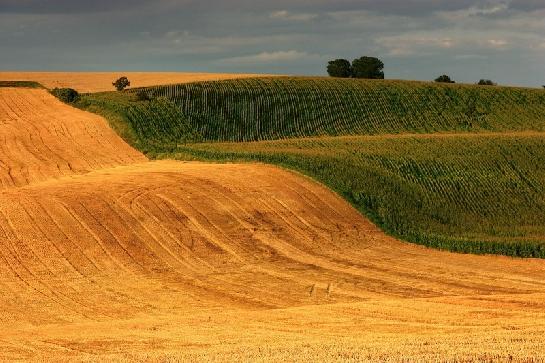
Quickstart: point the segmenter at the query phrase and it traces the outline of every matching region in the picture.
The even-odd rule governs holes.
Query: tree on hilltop
[[[328,74],[332,77],[343,78],[350,78],[352,75],[352,67],[349,61],[345,59],[336,59],[328,63],[327,70]]]
[[[118,90],[116,91],[123,91],[126,87],[130,86],[130,82],[127,77],[123,76],[116,81],[111,84]]]
[[[486,79],[482,79],[476,84],[479,85],[494,86],[497,84],[492,81],[493,80]]]
[[[375,57],[369,57],[365,56],[354,60],[352,64],[352,76],[355,78],[378,79],[384,79],[384,73],[383,71],[384,67],[384,63],[379,59]]]
[[[456,83],[447,75],[442,75],[435,79],[435,82],[440,83]]]

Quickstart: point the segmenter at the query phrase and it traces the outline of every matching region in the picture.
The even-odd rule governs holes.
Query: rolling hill
[[[545,233],[541,216],[544,205],[545,170],[543,141],[545,121],[545,91],[532,89],[424,83],[420,82],[279,77],[205,82],[135,89],[128,92],[92,94],[85,97],[81,106],[107,116],[116,115],[114,126],[121,125],[128,142],[152,158],[164,158],[266,162],[297,170],[311,176],[339,193],[391,235],[415,243],[457,252],[501,254],[522,257],[545,257]]]
[[[408,244],[388,236],[337,195],[303,175],[262,164],[223,164],[170,161],[147,161],[145,156],[122,142],[100,117],[66,106],[41,89],[4,88],[0,92],[0,118],[6,146],[0,155],[4,183],[0,193],[0,360],[96,360],[121,361],[148,360],[255,360],[325,361],[405,359],[499,359],[524,360],[543,354],[545,267],[542,260],[454,254]]]

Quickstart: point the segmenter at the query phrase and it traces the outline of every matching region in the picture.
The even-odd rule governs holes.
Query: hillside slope
[[[29,106],[38,98],[43,110],[37,114],[32,107],[21,107],[13,125],[40,124],[43,113],[53,115],[61,148],[26,154],[33,165],[28,174],[44,169],[49,178],[33,177],[20,185],[5,185],[0,194],[0,360],[105,360],[109,361],[160,360],[289,360],[294,361],[414,359],[525,359],[543,355],[545,272],[543,261],[449,254],[403,243],[387,236],[343,200],[308,178],[271,166],[255,164],[209,164],[168,161],[150,162],[103,130],[84,147],[64,135],[76,135],[98,121],[95,116],[60,105],[52,96],[31,90],[7,89],[0,108],[3,120],[24,98]],[[109,163],[106,168],[62,175],[49,171],[49,161],[80,154],[83,148],[91,152],[85,161],[91,166]],[[21,145],[27,133],[12,133],[13,145]],[[108,150],[110,160],[98,152]],[[8,153],[1,163],[10,163]],[[70,109],[70,117],[59,116]],[[108,142],[118,146],[108,149]]]

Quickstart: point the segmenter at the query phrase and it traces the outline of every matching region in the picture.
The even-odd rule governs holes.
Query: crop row
[[[161,98],[146,102],[134,103],[126,108],[126,113],[127,119],[130,125],[143,145],[152,145],[156,148],[164,149],[170,146],[190,141],[197,141],[200,137],[191,128],[187,120],[176,105],[167,99]]]

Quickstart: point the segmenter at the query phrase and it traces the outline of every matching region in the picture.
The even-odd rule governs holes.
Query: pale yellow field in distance
[[[41,84],[48,89],[69,87],[85,93],[93,92],[114,91],[112,84],[115,80],[122,76],[126,76],[131,82],[131,87],[142,87],[158,85],[185,83],[203,81],[222,80],[263,76],[263,74],[238,74],[204,73],[164,72],[125,72],[122,71],[118,72],[0,72],[0,80],[9,81],[34,81]]]
[[[545,260],[451,254],[404,243],[384,234],[340,197],[306,177],[271,166],[259,164],[215,164],[168,161],[151,162],[124,143],[101,118],[65,105],[43,90],[5,88],[0,91],[0,282],[0,360],[91,361],[288,361],[485,360],[524,361],[545,356]]]

